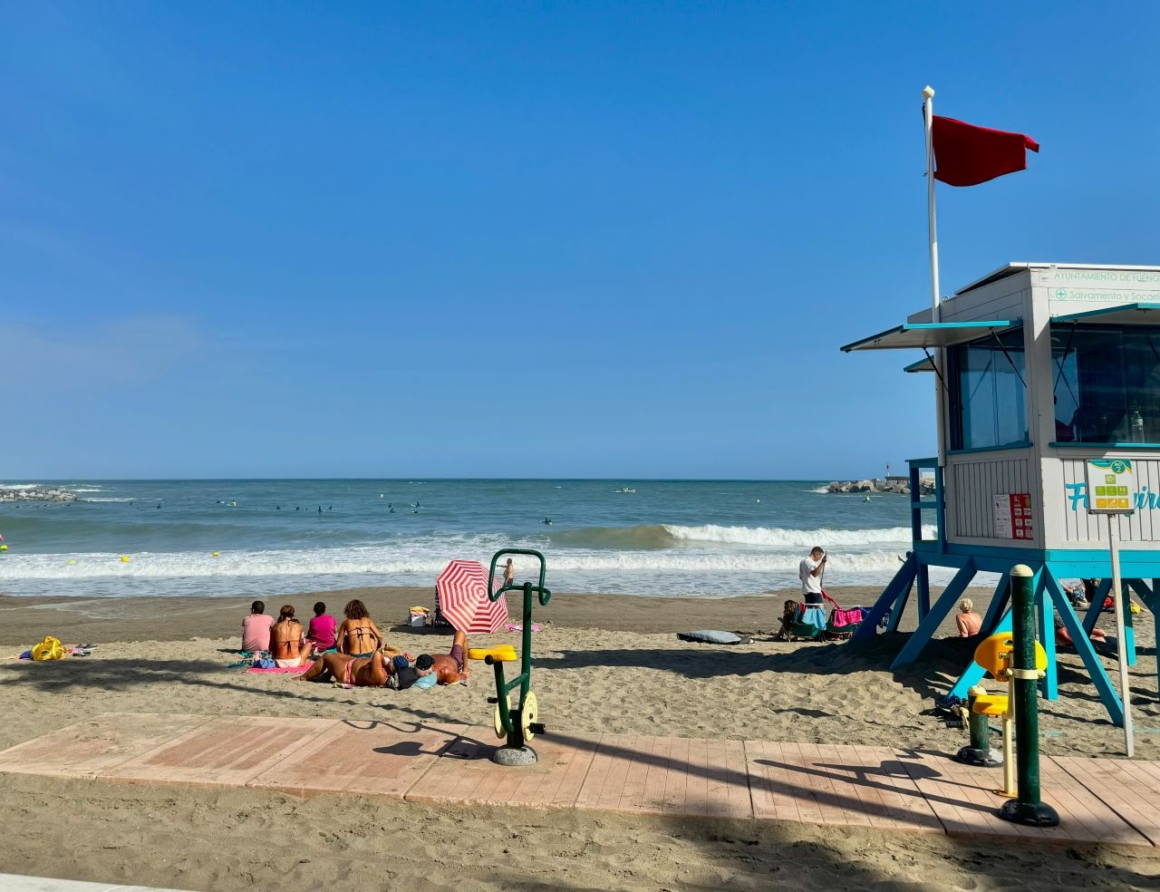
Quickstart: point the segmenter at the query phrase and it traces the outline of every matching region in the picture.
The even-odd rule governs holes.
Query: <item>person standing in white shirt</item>
[[[820,629],[824,629],[826,624],[826,613],[824,607],[822,592],[822,578],[828,558],[823,549],[815,546],[807,557],[799,563],[799,577],[801,582],[804,605],[799,621],[813,625]]]

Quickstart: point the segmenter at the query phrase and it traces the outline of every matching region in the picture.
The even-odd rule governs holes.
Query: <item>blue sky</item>
[[[1012,260],[1160,264],[1156,35],[1160,9],[1155,3],[885,4],[77,3],[0,5],[0,393],[4,416],[0,478],[271,476],[542,476],[808,478],[869,475],[935,451],[931,379],[901,373],[909,354],[839,354],[839,345],[898,323],[929,303],[920,90],[935,85],[937,113],[1031,135],[1043,145],[1025,172],[970,189],[938,188],[944,293]]]

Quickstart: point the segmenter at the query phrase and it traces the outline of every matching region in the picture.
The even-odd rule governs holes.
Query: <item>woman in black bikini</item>
[[[349,602],[344,609],[345,618],[336,633],[336,646],[338,652],[360,658],[371,656],[382,644],[383,636],[370,618],[366,608],[360,600],[355,599]]]

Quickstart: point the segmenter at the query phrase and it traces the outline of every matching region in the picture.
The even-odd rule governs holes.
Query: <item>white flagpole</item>
[[[928,191],[928,225],[932,299],[932,323],[941,322],[938,248],[934,170],[935,164],[933,145],[933,105],[934,89],[928,85],[923,90],[926,157],[926,175]],[[946,415],[944,382],[946,373],[945,350],[939,347],[935,353],[936,375],[936,416],[938,428],[937,437],[937,461],[940,468],[945,466],[945,441]]]

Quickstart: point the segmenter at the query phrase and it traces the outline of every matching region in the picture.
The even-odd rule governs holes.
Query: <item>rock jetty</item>
[[[905,477],[889,477],[884,479],[867,479],[855,481],[836,481],[829,484],[826,490],[830,493],[857,494],[895,494],[906,495],[910,493],[909,479]],[[920,483],[921,495],[933,494],[935,487],[933,479],[921,478]]]
[[[0,488],[0,502],[38,501],[43,502],[77,502],[77,494],[61,489],[36,486]]]

